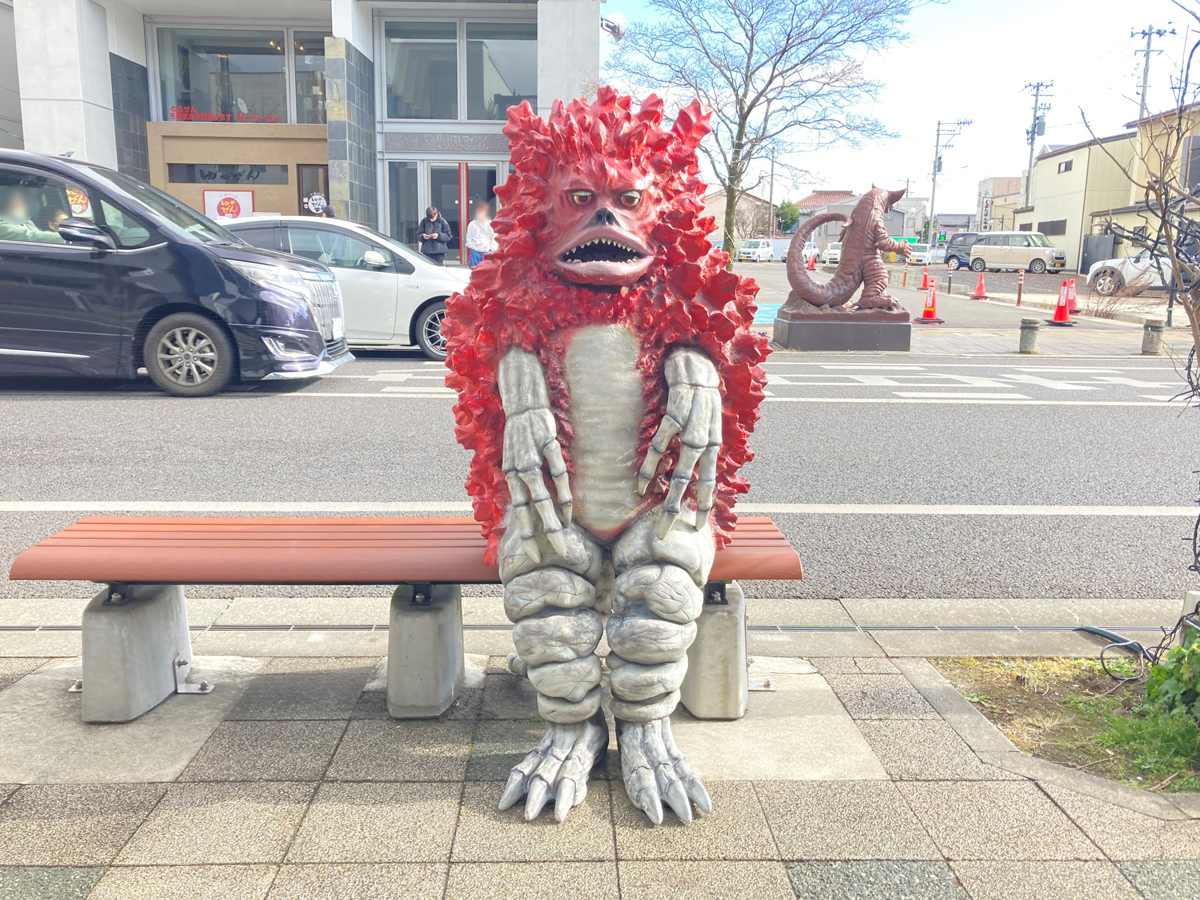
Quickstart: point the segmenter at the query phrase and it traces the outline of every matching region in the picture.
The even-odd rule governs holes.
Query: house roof
[[[768,204],[770,201],[746,191],[739,192],[739,200],[748,199],[763,204]],[[725,192],[722,188],[708,192],[704,198],[706,204],[711,200],[715,198],[725,199]]]
[[[1042,150],[1036,159],[1040,161],[1064,153],[1075,151],[1091,145],[1098,145],[1111,142],[1135,138],[1137,132],[1129,132],[1097,139],[1094,138],[1071,145],[1050,145]]]
[[[1179,107],[1173,107],[1173,108],[1142,118],[1126,123],[1124,127],[1129,128],[1136,127],[1142,123],[1157,119],[1165,119],[1170,117],[1181,111]],[[1200,108],[1200,102],[1195,102],[1182,107],[1182,112],[1188,113]]]
[[[814,192],[796,203],[796,207],[803,212],[819,209],[854,198],[856,194],[851,191],[824,190]]]

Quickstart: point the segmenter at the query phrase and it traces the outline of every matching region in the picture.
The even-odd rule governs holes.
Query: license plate
[[[339,340],[343,338],[345,333],[344,326],[344,319],[341,317],[334,317],[332,320],[332,340]]]

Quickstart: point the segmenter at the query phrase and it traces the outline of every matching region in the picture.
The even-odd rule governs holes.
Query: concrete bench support
[[[735,581],[724,585],[712,583],[706,586],[705,604],[697,622],[697,636],[688,651],[688,670],[681,687],[681,702],[692,715],[700,719],[732,720],[740,718],[746,713],[749,691],[746,605],[743,592]]]
[[[156,706],[178,689],[190,670],[192,655],[184,592],[180,585],[111,585],[100,591],[85,608],[82,621],[83,669],[82,719],[87,722],[127,722]]]
[[[433,718],[439,716],[454,702],[464,677],[463,630],[460,586],[447,584],[401,584],[393,594],[389,622],[389,643],[387,677],[387,702],[389,714],[394,718]]]

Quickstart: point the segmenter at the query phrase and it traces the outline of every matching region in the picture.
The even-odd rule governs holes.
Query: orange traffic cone
[[[1059,298],[1055,310],[1053,320],[1046,320],[1047,324],[1063,327],[1072,327],[1074,324],[1070,319],[1068,300],[1068,283],[1064,281],[1060,290]]]
[[[920,290],[928,290],[930,286],[928,271],[928,267],[924,267],[923,279]]]
[[[1079,314],[1081,311],[1077,304],[1076,283],[1075,279],[1070,279],[1068,283],[1068,293],[1067,297],[1068,305],[1068,310],[1071,315]]]
[[[810,256],[807,267],[810,270],[816,270],[816,260],[815,256]]]
[[[981,271],[979,275],[976,288],[974,293],[970,299],[975,300],[986,300],[987,296],[985,288],[984,277],[984,273]]]
[[[945,321],[937,316],[936,303],[936,285],[930,285],[928,290],[927,297],[921,317],[914,319],[913,323],[934,324],[941,324]]]

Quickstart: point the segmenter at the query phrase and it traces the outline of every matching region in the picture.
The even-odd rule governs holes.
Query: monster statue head
[[[710,129],[697,101],[680,112],[670,130],[662,130],[663,102],[652,95],[634,112],[630,97],[621,97],[611,88],[601,87],[595,102],[576,101],[567,106],[556,102],[546,122],[535,115],[527,104],[509,110],[509,121],[504,130],[511,143],[515,173],[496,192],[503,205],[493,225],[508,256],[532,256],[546,272],[579,285],[610,289],[635,284],[657,265],[697,255],[670,251],[686,232],[694,231],[703,202],[694,149]]]
[[[886,189],[878,188],[873,183],[868,196],[872,197],[875,203],[880,204],[880,212],[884,214],[891,211],[897,202],[904,197],[907,189],[901,189],[894,191],[887,191]]]

